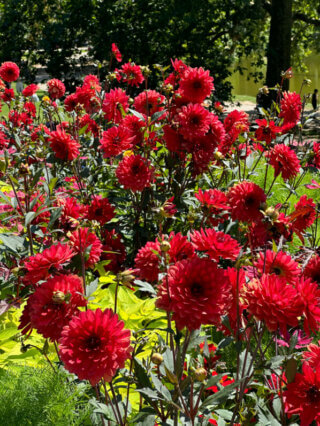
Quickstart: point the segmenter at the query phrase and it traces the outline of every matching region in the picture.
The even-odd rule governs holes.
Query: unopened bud
[[[155,364],[157,365],[161,365],[163,361],[163,356],[159,353],[153,353],[151,357],[151,361]]]
[[[214,154],[214,158],[217,160],[221,160],[225,157],[223,155],[220,151],[216,151]]]
[[[120,283],[126,286],[130,285],[134,281],[136,277],[133,275],[134,271],[135,270],[129,269],[118,274],[117,277]]]
[[[193,373],[196,380],[202,382],[206,379],[207,375],[207,373],[206,369],[202,368],[197,368]]]
[[[169,241],[163,240],[165,241],[161,241],[160,246],[161,251],[164,252],[168,252],[170,250],[171,246]]]
[[[272,206],[270,207],[268,207],[265,211],[266,217],[267,215],[270,219],[274,220],[277,220],[279,216],[279,211]]]
[[[23,163],[23,164],[20,165],[19,170],[19,174],[21,175],[25,175],[30,174],[30,170],[28,164]]]
[[[57,304],[61,304],[65,302],[65,293],[61,291],[55,291],[53,292],[52,301]]]

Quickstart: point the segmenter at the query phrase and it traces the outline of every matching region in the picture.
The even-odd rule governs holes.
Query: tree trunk
[[[287,70],[291,65],[291,43],[292,21],[292,6],[293,0],[272,0],[271,8],[270,9],[271,19],[269,39],[267,54],[267,65],[266,82],[267,86],[272,87],[281,82],[281,72]],[[284,87],[287,91],[289,84],[289,80],[284,80]]]

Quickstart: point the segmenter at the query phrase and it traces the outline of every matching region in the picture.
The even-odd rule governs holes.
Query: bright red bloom
[[[57,341],[60,338],[63,327],[67,325],[74,315],[79,313],[78,307],[86,306],[87,302],[83,295],[83,283],[80,277],[73,275],[60,275],[52,278],[40,285],[28,299],[24,314],[21,319],[19,329],[23,329],[22,333],[24,334],[32,328],[35,328],[43,337],[48,338],[53,341]],[[30,323],[25,323],[28,318]]]
[[[157,307],[165,310],[174,312],[172,318],[176,323],[177,329],[182,329],[186,327],[190,330],[198,329],[203,324],[219,324],[221,315],[224,313],[228,304],[228,289],[224,276],[214,263],[207,259],[201,259],[197,257],[193,257],[177,263],[169,268],[168,277],[164,278],[161,284],[158,288],[158,299],[156,303]]]
[[[90,118],[90,116],[89,114],[85,114],[85,115],[79,118],[79,128],[81,129],[86,126],[87,126],[85,132],[86,134],[91,132],[95,137],[98,137],[99,135],[99,126],[95,120]]]
[[[90,204],[88,209],[87,218],[90,220],[94,220],[98,221],[101,225],[103,225],[111,220],[115,215],[114,210],[116,209],[108,202],[110,201],[106,198],[102,198],[102,196],[98,195],[93,197]]]
[[[131,155],[123,158],[123,159],[119,164],[116,170],[116,175],[121,185],[123,185],[125,189],[130,189],[134,192],[141,191],[145,188],[150,186],[152,180],[153,174],[153,169],[149,166],[149,161],[145,159],[139,155]]]
[[[260,257],[254,264],[255,267],[260,274],[275,274],[286,279],[289,284],[294,284],[301,272],[298,263],[293,260],[291,256],[282,251],[274,252],[271,250],[267,250],[265,257],[264,252],[260,252]]]
[[[313,142],[313,146],[312,153],[311,152],[312,157],[310,163],[308,163],[308,166],[312,166],[318,169],[320,169],[320,143],[318,142]]]
[[[135,268],[139,269],[139,274],[140,278],[145,280],[149,282],[154,282],[158,281],[159,268],[160,256],[161,252],[160,248],[160,244],[157,240],[156,242],[147,242],[145,246],[140,248],[135,258]]]
[[[97,76],[91,74],[86,76],[85,77],[83,81],[83,87],[87,87],[96,92],[101,92],[101,87],[99,79]]]
[[[66,89],[64,84],[61,80],[57,79],[52,79],[47,82],[48,90],[49,95],[51,99],[58,99],[62,97],[65,93]]]
[[[0,130],[0,148],[1,150],[8,147],[9,141],[8,137],[7,136],[4,132]]]
[[[304,327],[305,332],[308,336],[311,332],[309,331],[316,332],[320,329],[320,290],[318,287],[317,283],[311,281],[311,279],[307,279],[301,278],[296,285],[297,290],[303,303]]]
[[[166,143],[167,149],[172,152],[179,153],[180,155],[184,155],[183,151],[185,146],[189,143],[186,141],[182,135],[181,135],[174,129],[170,126],[166,124],[163,128],[164,132],[164,139]]]
[[[15,81],[19,78],[20,72],[19,67],[13,62],[3,62],[0,68],[0,76],[3,80],[7,82],[11,82]]]
[[[146,125],[146,123],[142,121],[139,117],[132,115],[128,115],[122,120],[121,125],[124,127],[128,129],[130,136],[132,139],[132,145],[134,146],[141,145],[141,144],[143,140],[143,131]]]
[[[36,108],[34,103],[32,102],[26,102],[23,106],[23,111],[27,113],[30,117],[35,117],[36,115]]]
[[[132,138],[127,128],[120,125],[121,126],[114,126],[103,132],[101,140],[100,138],[101,150],[102,148],[104,158],[114,157],[118,155],[132,147]]]
[[[227,197],[225,193],[216,189],[211,189],[203,191],[200,188],[198,192],[195,196],[201,204],[204,209],[204,216],[208,218],[212,226],[215,226],[224,221],[228,216],[227,212],[231,209],[227,203]]]
[[[54,152],[56,157],[61,160],[70,161],[74,160],[79,154],[80,144],[64,131],[59,129],[50,133],[49,143],[51,148]]]
[[[118,47],[115,43],[112,43],[111,49],[112,53],[117,61],[120,62],[122,61],[122,55]]]
[[[29,85],[23,89],[22,94],[23,96],[28,97],[34,95],[38,89],[38,85],[34,84],[31,84]]]
[[[316,255],[311,258],[306,267],[304,270],[304,276],[313,279],[311,280],[320,284],[320,256]]]
[[[79,219],[84,216],[85,211],[85,207],[78,203],[77,199],[73,197],[61,198],[63,197],[57,197],[57,206],[62,208],[61,214],[59,218],[59,226],[66,231],[72,230],[77,227],[79,224],[78,218]]]
[[[175,234],[172,231],[169,236],[170,248],[168,252],[169,256],[169,263],[175,263],[182,260],[193,257],[194,255],[194,248],[192,244],[188,241],[186,236],[184,236],[180,233]]]
[[[122,112],[127,113],[129,106],[128,100],[129,102],[129,96],[120,88],[116,88],[107,93],[106,92],[103,102],[102,107],[102,111],[105,113],[104,118],[108,121],[110,121],[116,124],[122,120]]]
[[[196,103],[200,103],[204,101],[208,97],[209,97],[214,89],[213,80],[208,70],[206,71],[202,68],[195,68],[187,67],[184,71],[180,80],[179,84],[179,88],[182,95],[188,102]]]
[[[164,105],[165,97],[156,91],[154,90],[148,90],[142,92],[137,96],[135,97],[133,105],[136,111],[146,115],[151,116],[156,112],[164,110]]]
[[[166,85],[171,84],[174,88],[179,81],[185,69],[189,68],[188,67],[183,61],[177,59],[173,60],[171,58],[171,62],[174,69],[174,72],[173,72],[166,78],[164,82]]]
[[[36,284],[38,281],[47,279],[51,275],[63,270],[64,266],[69,263],[74,255],[74,251],[67,245],[59,243],[57,245],[53,245],[42,252],[30,257],[24,262],[24,266],[27,272],[24,278],[24,284],[28,285],[31,284]]]
[[[309,227],[313,224],[316,218],[316,204],[314,203],[312,198],[307,198],[307,195],[302,195],[297,204],[295,205],[294,212],[289,216],[292,223],[293,228],[294,232],[303,232]]]
[[[294,177],[299,173],[300,167],[300,163],[298,158],[296,154],[292,149],[287,146],[283,144],[277,144],[267,155],[270,164],[274,169],[275,176],[281,175],[284,180],[290,179]]]
[[[122,66],[120,72],[121,72],[123,81],[127,83],[130,86],[135,86],[137,87],[145,80],[141,70],[140,66],[137,65],[133,63],[127,63],[123,65]]]
[[[284,118],[284,124],[288,123],[292,123],[296,124],[300,118],[302,107],[301,99],[300,95],[294,92],[284,92],[283,97],[280,103],[280,112],[279,117]]]
[[[255,136],[258,141],[264,141],[269,145],[276,137],[279,132],[279,127],[275,125],[274,121],[269,121],[269,122],[265,119],[257,119],[256,122],[257,123],[259,127],[258,128],[255,132]]]
[[[183,106],[181,110],[177,116],[177,120],[180,126],[179,131],[186,139],[192,142],[193,140],[203,136],[207,133],[210,127],[211,120],[210,117],[211,113],[199,104],[191,104],[191,103],[186,106]]]
[[[99,260],[102,252],[102,244],[95,234],[91,232],[89,228],[79,228],[71,234],[70,239],[70,243],[74,250],[77,254],[84,257],[85,263],[86,268],[94,267]]]
[[[304,352],[303,355],[303,359],[304,363],[307,363],[311,368],[315,370],[319,370],[320,368],[320,348],[319,343],[318,341],[318,345],[312,343],[307,347],[308,351]]]
[[[315,420],[317,426],[320,426],[320,368],[315,371],[306,363],[303,363],[302,368],[302,374],[298,373],[296,374],[293,382],[287,384],[287,389],[283,394],[285,406],[285,412],[290,415],[297,414],[300,416],[300,422],[301,426],[309,426]]]
[[[103,266],[106,271],[111,271],[114,273],[120,272],[119,271],[126,258],[126,251],[125,246],[122,241],[120,235],[115,232],[115,230],[110,231],[104,230],[102,237],[102,245],[103,243],[102,249],[101,260],[108,260],[111,262]]]
[[[243,111],[233,110],[227,116],[224,121],[224,126],[226,134],[225,140],[220,144],[219,149],[220,153],[226,154],[229,150],[240,134],[249,131],[249,126],[248,114]]]
[[[303,313],[303,305],[299,294],[294,286],[287,284],[286,280],[273,274],[271,275],[263,274],[261,278],[252,280],[244,286],[241,297],[244,303],[247,304],[247,310],[259,320],[264,321],[269,331],[277,331],[279,327],[281,331],[284,335],[288,326],[294,327],[298,325],[298,317]]]
[[[113,313],[111,309],[106,309],[104,312],[99,309],[95,311],[89,310],[85,312],[81,312],[78,316],[73,318],[63,330],[60,342],[59,353],[66,369],[72,373],[76,374],[80,380],[89,380],[92,386],[95,386],[102,378],[109,383],[119,368],[123,368],[132,351],[130,344],[130,331],[125,329],[123,321],[119,321],[117,315]]]
[[[74,111],[79,103],[79,99],[76,93],[74,93],[67,96],[64,101],[65,110],[69,112],[70,112]]]
[[[262,214],[260,210],[261,206],[266,200],[266,195],[262,188],[252,182],[243,181],[233,186],[229,191],[227,195],[229,205],[231,209],[231,215],[234,220],[237,220],[247,222],[255,221],[262,218]]]
[[[10,102],[14,99],[15,95],[14,94],[14,90],[12,89],[5,88],[1,95],[1,99],[5,102]]]
[[[220,257],[224,259],[236,260],[238,255],[239,255],[240,249],[239,243],[229,235],[222,232],[218,232],[213,229],[207,228],[209,229],[201,229],[201,231],[194,231],[191,235],[191,239],[194,246],[196,250],[200,251],[204,251],[209,257],[219,263]]]

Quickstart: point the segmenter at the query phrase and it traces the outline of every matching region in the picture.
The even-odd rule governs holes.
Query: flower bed
[[[172,69],[157,67],[164,79],[156,91],[148,87],[150,69],[131,63],[121,64],[122,56],[114,44],[111,54],[119,64],[102,82],[94,75],[86,76],[81,87],[66,96],[64,84],[56,78],[48,82],[48,94],[37,109],[31,99],[38,87],[30,84],[18,97],[0,81],[1,99],[11,110],[0,128],[1,212],[0,256],[1,282],[0,366],[41,365],[42,358],[56,371],[63,365],[76,387],[90,382],[91,405],[100,424],[280,424],[320,422],[319,346],[317,340],[320,324],[319,182],[320,142],[301,140],[304,102],[298,94],[278,90],[277,99],[261,118],[251,123],[246,113],[234,109],[222,119],[223,105],[208,100],[214,91],[214,80],[205,69],[189,67],[180,60],[172,61]],[[19,77],[19,67],[8,61],[0,66],[0,77],[8,83]]]

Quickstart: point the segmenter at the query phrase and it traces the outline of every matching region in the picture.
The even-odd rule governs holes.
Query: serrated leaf
[[[172,398],[170,393],[169,391],[162,383],[158,378],[158,377],[153,374],[151,374],[151,379],[156,389],[168,402],[172,402]]]
[[[134,285],[138,286],[140,291],[144,292],[148,292],[154,295],[158,294],[157,293],[152,285],[147,282],[139,280],[135,280],[134,283]]]

